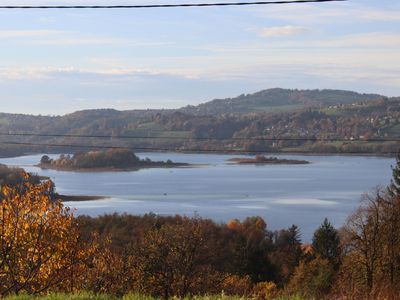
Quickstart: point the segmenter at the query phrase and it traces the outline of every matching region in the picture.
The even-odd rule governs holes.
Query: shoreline
[[[387,158],[396,157],[396,153],[373,153],[375,152],[367,153],[358,153],[336,152],[324,153],[318,152],[304,151],[284,151],[266,152],[257,151],[256,153],[251,151],[242,151],[238,150],[233,152],[229,151],[200,151],[180,150],[172,149],[169,151],[137,151],[136,154],[151,153],[165,153],[188,154],[194,154],[227,155],[252,155],[256,154],[273,155],[287,155],[310,156],[349,156],[372,157],[378,157]],[[0,159],[15,158],[33,155],[40,155],[44,154],[55,155],[60,155],[60,152],[28,152],[23,154],[19,154],[14,156],[9,155],[5,156],[0,155]],[[38,165],[34,165],[35,167],[39,167]],[[150,167],[143,167],[146,168],[152,168]],[[142,170],[142,167],[138,168]]]
[[[198,166],[194,164],[184,163],[174,163],[172,164],[161,164],[147,165],[131,167],[124,168],[108,167],[85,168],[62,167],[47,165],[42,165],[38,164],[33,166],[43,169],[41,170],[50,170],[70,172],[127,172],[138,171],[143,169],[162,168],[193,168]]]
[[[55,197],[59,200],[64,203],[65,202],[81,202],[99,200],[104,200],[109,198],[111,197],[102,196],[98,196],[80,195],[65,195],[59,194]]]
[[[304,160],[288,159],[280,159],[276,157],[262,157],[264,158],[259,160],[256,158],[247,158],[235,157],[233,158],[227,159],[228,162],[233,165],[300,165],[311,164],[311,162],[309,161]]]

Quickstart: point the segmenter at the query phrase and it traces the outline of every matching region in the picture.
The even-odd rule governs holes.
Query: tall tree
[[[249,275],[252,281],[255,282],[268,281],[274,278],[275,270],[269,259],[269,255],[272,248],[272,242],[270,234],[267,229],[267,225],[261,217],[248,217],[241,223],[239,223],[234,239],[233,252],[233,262],[234,268],[238,274],[244,276]]]
[[[293,225],[287,229],[281,230],[275,233],[274,247],[274,251],[271,255],[271,259],[280,271],[280,278],[279,280],[281,285],[285,285],[293,273],[294,269],[298,266],[302,256],[301,244],[300,231],[296,225]]]
[[[340,252],[341,254],[340,245],[340,239],[337,231],[328,220],[326,217],[325,219],[319,228],[315,232],[313,236],[312,243],[313,249],[316,255],[320,255],[323,259],[327,259],[335,267],[339,266],[340,258]]]
[[[392,165],[392,177],[391,182],[388,188],[390,194],[393,195],[400,195],[400,151],[399,151],[396,158],[396,165],[393,167]]]
[[[215,270],[210,263],[212,254],[211,242],[209,236],[207,236],[207,222],[198,218],[190,219],[185,218],[181,224],[165,224],[158,229],[154,229],[147,232],[133,249],[134,269],[137,278],[136,289],[140,292],[167,299],[174,296],[181,298],[210,292],[219,285],[217,281],[222,281],[221,276]]]

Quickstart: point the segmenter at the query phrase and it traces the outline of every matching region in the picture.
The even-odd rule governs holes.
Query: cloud
[[[291,36],[301,34],[307,32],[308,30],[307,28],[299,26],[295,26],[287,25],[287,26],[267,27],[261,29],[260,31],[260,35],[267,38],[272,37]]]
[[[51,36],[55,36],[66,33],[64,31],[54,30],[45,30],[40,29],[36,30],[0,30],[0,39],[12,39],[29,38],[46,37]]]
[[[322,6],[314,4],[297,5],[289,6],[281,6],[262,8],[248,8],[248,10],[253,11],[256,15],[265,17],[269,19],[292,21],[293,22],[300,22],[308,24],[325,23],[337,22],[339,20],[343,23],[353,23],[357,21],[370,22],[395,22],[400,21],[400,10],[392,5],[395,4],[390,4],[391,9],[376,7],[366,4],[352,3],[334,3]]]
[[[86,45],[109,44],[120,44],[126,40],[111,38],[106,38],[92,37],[82,36],[81,34],[77,33],[59,30],[36,29],[28,30],[0,30],[0,40],[11,40],[15,41],[19,44],[30,45]]]
[[[3,92],[0,101],[3,111],[14,112],[57,114],[71,112],[80,109],[112,107],[118,109],[153,108],[175,108],[191,104],[196,104],[216,98],[233,97],[243,93],[248,93],[271,87],[310,89],[317,88],[335,88],[377,93],[396,96],[400,94],[397,65],[383,66],[379,64],[361,64],[349,56],[342,61],[338,60],[327,63],[326,58],[312,59],[315,55],[310,55],[291,63],[271,56],[268,60],[257,56],[254,63],[223,66],[217,66],[211,71],[198,73],[197,76],[191,76],[193,69],[179,74],[160,69],[124,67],[96,69],[73,67],[54,67],[38,68],[33,66],[24,68],[6,67],[0,68],[0,88]],[[365,60],[372,61],[375,55],[371,52],[371,57]]]
[[[71,112],[82,109],[110,107],[123,110],[129,109],[162,108],[175,108],[184,106],[191,103],[197,103],[216,97],[225,97],[227,89],[235,94],[227,96],[233,96],[243,91],[237,82],[233,88],[231,82],[219,82],[205,78],[190,78],[173,74],[148,70],[103,70],[97,71],[74,68],[2,69],[0,72],[0,90],[4,91],[0,100],[2,111],[40,114],[57,114]]]
[[[372,33],[359,34],[347,35],[334,39],[323,41],[317,42],[316,45],[328,47],[345,47],[349,48],[354,47],[372,47],[386,49],[390,47],[400,47],[400,33],[382,32],[370,32]]]
[[[41,29],[24,29],[22,30],[0,30],[0,40],[12,40],[12,42],[21,45],[35,45],[58,46],[101,45],[122,46],[145,47],[169,46],[173,44],[171,41],[158,41],[136,40],[125,38],[121,38],[106,36],[90,35],[86,35],[79,32],[59,30]]]
[[[339,203],[335,201],[316,199],[305,199],[300,198],[296,199],[281,199],[273,201],[272,202],[273,204],[288,205],[302,205],[321,206],[333,206],[338,204]]]

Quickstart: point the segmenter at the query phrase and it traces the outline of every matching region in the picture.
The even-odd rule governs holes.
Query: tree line
[[[398,142],[364,142],[369,139],[397,139],[400,120],[400,98],[387,98],[377,95],[365,95],[336,91],[295,91],[279,90],[266,91],[233,99],[216,100],[196,107],[188,107],[176,110],[143,110],[119,111],[108,109],[88,110],[57,117],[4,114],[0,114],[0,132],[15,133],[54,134],[59,136],[48,137],[34,136],[15,136],[12,140],[23,145],[6,145],[11,138],[7,136],[0,137],[0,141],[4,142],[0,147],[0,156],[9,156],[26,153],[51,153],[57,152],[71,153],[79,149],[67,145],[106,146],[115,146],[137,148],[193,150],[214,150],[223,152],[228,149],[250,151],[274,152],[279,151],[304,151],[324,153],[358,152],[381,153],[398,151]],[[79,138],[75,135],[94,136],[108,136],[111,138]],[[117,135],[139,137],[132,139],[116,139]],[[317,141],[313,140],[342,139],[342,142]],[[29,143],[40,144],[58,144],[58,147],[41,145],[29,145]],[[83,146],[80,150],[87,150]]]
[[[185,166],[185,163],[175,163],[170,160],[165,161],[153,161],[148,158],[140,159],[132,150],[120,148],[122,149],[114,149],[99,151],[88,151],[84,152],[79,151],[72,155],[68,154],[62,154],[56,159],[52,159],[47,155],[43,155],[38,165],[42,168],[49,168],[66,170],[85,169],[121,169],[121,170],[138,168],[142,167],[163,166],[167,167],[170,166]]]
[[[225,294],[257,299],[271,299],[286,295],[296,295],[309,299],[399,299],[400,293],[400,157],[398,157],[390,185],[365,195],[359,207],[348,219],[342,228],[336,230],[326,218],[316,230],[310,244],[301,243],[299,227],[293,225],[285,229],[272,231],[261,217],[253,217],[221,223],[199,217],[163,216],[148,214],[143,216],[123,215],[105,215],[94,218],[86,216],[74,217],[73,212],[59,202],[52,199],[53,186],[51,182],[32,183],[29,174],[24,173],[23,185],[2,187],[3,198],[0,204],[0,295],[5,295],[22,293],[39,294],[53,291],[70,293],[84,291],[120,296],[131,292],[167,299],[173,297],[183,298],[199,295]]]

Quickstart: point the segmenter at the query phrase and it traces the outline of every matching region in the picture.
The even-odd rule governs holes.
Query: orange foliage
[[[103,293],[112,295],[121,296],[129,292],[132,288],[135,274],[132,261],[132,255],[128,255],[127,253],[120,253],[117,251],[112,251],[110,248],[110,240],[106,237],[98,248],[92,261],[91,268],[86,268],[80,279],[80,288],[83,290],[87,290],[96,293]]]
[[[91,250],[82,246],[79,236],[78,227],[72,213],[59,202],[52,202],[50,198],[52,183],[48,181],[37,185],[30,184],[28,174],[24,174],[25,182],[18,188],[2,187],[3,199],[0,203],[0,295],[6,295],[12,293],[26,292],[32,294],[40,293],[63,286],[73,287],[74,269],[90,256]]]
[[[227,228],[233,231],[239,231],[241,227],[241,222],[236,219],[232,219],[227,222]]]
[[[236,275],[228,275],[224,280],[221,285],[221,287],[224,293],[228,295],[234,295],[244,297],[242,296],[247,296],[250,294],[252,287],[252,283],[250,277],[248,276],[241,277]]]
[[[260,282],[255,285],[253,289],[253,298],[262,300],[269,299],[273,299],[277,298],[279,294],[279,290],[277,286],[274,282]]]

